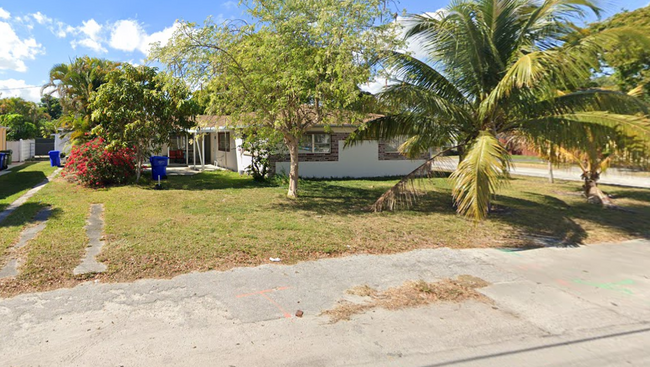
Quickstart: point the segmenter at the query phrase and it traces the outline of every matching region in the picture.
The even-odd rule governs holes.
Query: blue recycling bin
[[[158,156],[151,156],[150,160],[152,172],[152,180],[158,180],[158,178],[163,179],[167,178],[166,172],[166,168],[168,164],[168,157]]]
[[[60,151],[56,150],[53,150],[48,152],[50,159],[51,167],[61,167],[61,162]]]
[[[8,168],[7,161],[7,157],[6,153],[0,153],[0,170],[4,170]]]

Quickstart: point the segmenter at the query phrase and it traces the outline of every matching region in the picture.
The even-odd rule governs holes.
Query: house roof
[[[196,126],[203,128],[212,128],[225,127],[230,125],[231,120],[230,116],[208,115],[195,115]]]
[[[196,130],[205,132],[210,131],[222,130],[233,126],[231,117],[224,115],[197,115],[195,118],[197,129],[192,129],[192,131]],[[355,123],[343,123],[329,124],[329,126],[340,127],[357,127],[362,124],[382,116],[379,114],[367,114],[363,120]],[[312,125],[315,127],[320,127],[325,126],[323,123],[318,125]]]

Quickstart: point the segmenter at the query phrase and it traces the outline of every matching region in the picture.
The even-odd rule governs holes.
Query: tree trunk
[[[284,139],[287,146],[289,150],[290,158],[289,188],[287,195],[290,198],[296,198],[298,195],[298,180],[299,174],[298,151],[298,140],[295,136],[285,135]]]
[[[584,183],[583,188],[585,197],[589,203],[598,204],[602,205],[606,207],[612,207],[615,205],[610,198],[604,193],[600,189],[597,184],[599,177],[599,172],[584,172],[582,176]]]
[[[136,161],[137,159],[136,168],[136,182],[139,182],[141,177],[142,167],[142,158],[140,155],[140,149],[136,147]]]
[[[549,183],[553,184],[554,182],[553,164],[551,160],[548,161],[549,179]]]
[[[462,145],[457,148],[457,149],[459,156],[459,160],[458,162],[459,164],[464,160],[465,156],[465,147],[466,146]]]

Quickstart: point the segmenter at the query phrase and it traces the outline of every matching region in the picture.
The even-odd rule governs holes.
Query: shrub
[[[73,147],[65,165],[63,172],[63,176],[70,177],[85,186],[92,187],[102,187],[112,185],[124,184],[130,181],[136,175],[135,154],[132,149],[125,148],[121,148],[114,150],[107,150],[107,145],[103,138],[97,138],[78,146]]]

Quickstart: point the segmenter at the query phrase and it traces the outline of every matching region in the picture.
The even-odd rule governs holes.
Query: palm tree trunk
[[[458,163],[460,164],[464,159],[466,154],[465,149],[465,145],[459,145],[457,149],[459,155],[459,159]]]
[[[600,174],[597,172],[584,172],[582,176],[584,183],[583,187],[585,198],[586,196],[588,203],[599,204],[606,207],[612,207],[615,205],[610,198],[598,187],[597,182],[599,178]]]

